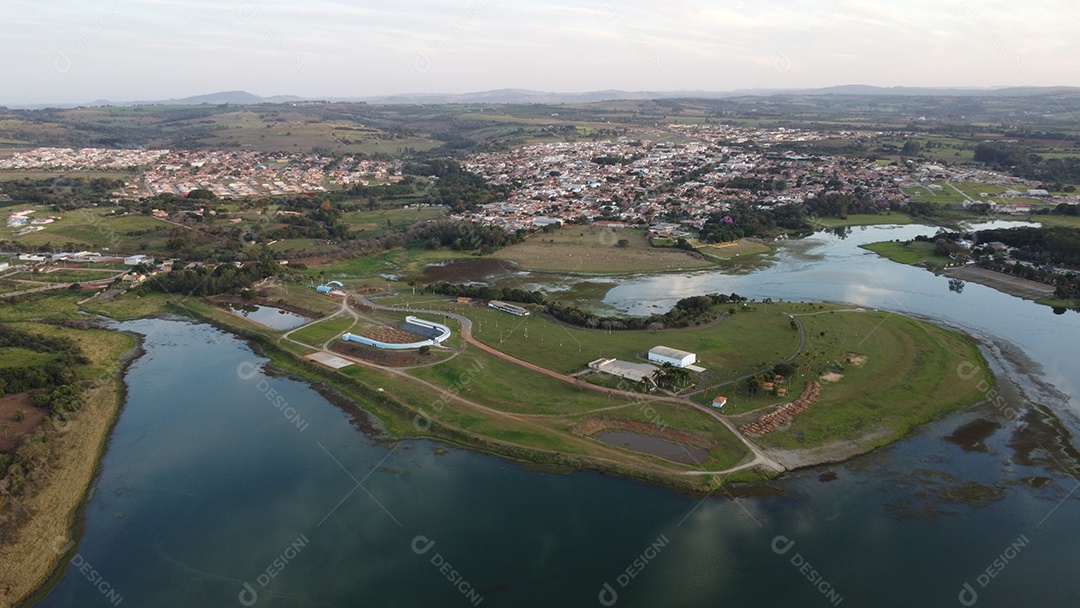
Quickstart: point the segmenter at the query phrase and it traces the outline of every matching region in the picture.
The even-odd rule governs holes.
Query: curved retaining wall
[[[433,338],[411,343],[402,344],[388,343],[349,333],[345,333],[342,337],[343,341],[352,341],[382,349],[391,350],[404,350],[440,344],[448,338],[452,332],[448,326],[438,323],[417,318],[409,315],[406,320],[411,323],[440,331],[440,335]]]

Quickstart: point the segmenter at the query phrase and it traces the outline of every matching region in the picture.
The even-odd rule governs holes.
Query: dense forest
[[[985,142],[975,145],[974,160],[985,164],[999,170],[1010,172],[1018,176],[1051,184],[1080,183],[1080,157],[1065,157],[1045,158],[1038,154],[1030,153],[1027,147],[1019,143]]]
[[[270,257],[265,257],[259,261],[238,266],[234,264],[222,264],[212,269],[207,266],[185,269],[177,268],[167,273],[156,276],[154,280],[143,283],[140,289],[169,293],[177,293],[196,296],[207,296],[249,289],[256,282],[276,274],[280,268]]]
[[[1017,259],[1039,263],[1050,263],[1080,269],[1080,229],[1064,227],[1048,227],[1044,228],[1022,227],[1018,228],[983,230],[973,233],[978,243],[1000,242],[1012,248],[1012,256]]]
[[[755,209],[748,203],[740,203],[732,206],[727,212],[714,212],[699,231],[700,239],[705,243],[734,241],[744,237],[756,237],[765,238],[773,236],[780,230],[790,230],[810,233],[811,227],[806,223],[803,211],[797,205],[783,205],[761,210]]]
[[[445,205],[455,212],[472,210],[483,204],[491,203],[505,198],[509,190],[505,187],[491,185],[482,177],[465,169],[461,164],[453,160],[438,159],[420,163],[410,163],[404,166],[404,173],[434,178],[430,183],[430,188],[422,192],[425,203]]]
[[[8,180],[0,183],[0,191],[11,200],[0,200],[0,206],[23,205],[49,205],[58,210],[67,210],[107,203],[112,197],[110,193],[124,186],[123,180],[100,178],[90,179],[58,177],[51,177],[37,180],[26,178],[16,180]]]

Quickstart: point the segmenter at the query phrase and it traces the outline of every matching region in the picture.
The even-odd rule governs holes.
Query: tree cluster
[[[549,298],[541,292],[518,289],[503,289],[482,285],[459,285],[444,282],[428,286],[433,292],[456,297],[469,297],[491,300],[502,300],[532,305],[560,321],[575,326],[613,330],[649,330],[686,327],[706,323],[714,319],[712,307],[722,304],[744,302],[745,298],[735,294],[713,294],[689,297],[678,301],[671,310],[662,314],[653,314],[647,317],[623,317],[598,315],[584,308]]]
[[[765,209],[756,209],[746,202],[733,205],[727,212],[714,212],[700,230],[700,240],[707,243],[733,241],[745,237],[755,237],[766,238],[774,235],[781,230],[810,231],[810,226],[806,223],[804,213],[795,205],[780,205]]]
[[[469,171],[455,161],[447,159],[436,159],[422,163],[412,163],[404,167],[404,173],[421,176],[430,176],[436,179],[429,189],[423,192],[424,202],[445,205],[455,212],[461,212],[471,210],[483,204],[494,202],[507,195],[507,187],[490,185],[482,176]]]
[[[995,229],[979,231],[973,234],[978,243],[999,242],[1013,248],[1012,254],[1014,258],[1040,263],[1051,263],[1080,269],[1080,228],[1062,227],[1022,227],[1007,229]]]
[[[271,258],[265,258],[259,261],[238,267],[234,264],[222,264],[212,269],[207,266],[189,269],[175,269],[145,282],[140,289],[169,293],[177,293],[198,296],[207,296],[230,292],[236,292],[249,288],[256,282],[274,275],[278,272],[278,266]]]
[[[6,181],[0,184],[0,190],[12,200],[0,202],[0,205],[48,205],[58,210],[69,210],[105,203],[111,198],[110,193],[124,185],[122,180],[115,180],[104,178],[87,179],[79,178],[53,177],[34,181],[28,178]]]

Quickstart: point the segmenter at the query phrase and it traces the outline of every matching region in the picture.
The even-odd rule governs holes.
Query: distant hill
[[[246,105],[288,103],[361,102],[376,104],[453,104],[457,103],[536,104],[585,103],[620,100],[691,99],[722,99],[740,97],[767,97],[784,95],[829,96],[990,97],[1021,97],[1039,95],[1080,96],[1080,87],[1059,86],[1055,87],[998,87],[984,88],[884,87],[853,84],[819,88],[797,89],[746,89],[726,91],[679,90],[673,91],[641,91],[605,90],[585,92],[551,92],[523,89],[500,89],[456,94],[436,93],[397,94],[384,96],[338,97],[319,100],[290,95],[264,97],[243,91],[228,91],[168,100],[116,102],[101,99],[90,104],[66,104],[23,106],[36,108],[51,107],[69,108],[84,105],[98,106],[231,104]]]
[[[96,106],[171,105],[199,105],[203,104],[218,105],[226,104],[243,105],[253,105],[271,103],[292,103],[304,101],[303,97],[288,95],[282,95],[267,97],[263,97],[243,91],[226,91],[175,99],[144,101],[124,101],[118,102],[107,100],[100,100],[84,105]],[[75,104],[67,104],[61,107],[71,107]]]
[[[867,85],[842,85],[830,87],[803,89],[746,89],[726,91],[679,90],[673,91],[640,91],[606,90],[577,93],[564,93],[519,89],[503,89],[457,94],[421,93],[333,99],[343,101],[391,104],[433,104],[478,103],[528,104],[590,103],[601,101],[671,99],[721,99],[739,97],[766,97],[780,95],[800,95],[815,96],[838,95],[858,96],[965,97],[1020,97],[1036,95],[1080,95],[1080,87],[1017,87],[971,88],[897,87],[882,87]]]

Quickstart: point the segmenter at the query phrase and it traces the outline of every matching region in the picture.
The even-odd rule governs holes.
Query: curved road
[[[786,468],[741,434],[733,424],[711,407],[702,405],[685,398],[649,395],[597,386],[580,380],[576,378],[547,369],[509,355],[477,340],[472,335],[472,321],[463,315],[444,311],[426,310],[379,305],[356,293],[351,296],[361,304],[376,310],[429,314],[454,319],[460,324],[462,337],[465,342],[481,350],[515,365],[533,371],[587,390],[639,400],[660,402],[691,406],[719,421],[735,435],[754,455],[754,459],[731,469],[720,471],[697,471],[690,474],[726,474],[757,466],[762,466],[778,472],[783,472]],[[805,343],[805,331],[803,331],[799,349],[789,359],[793,359],[801,350]],[[796,320],[801,330],[803,325]]]

